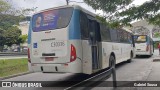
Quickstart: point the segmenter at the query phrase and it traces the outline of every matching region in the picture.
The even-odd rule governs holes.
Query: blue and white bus
[[[154,46],[152,38],[151,38],[147,35],[134,35],[135,48],[135,52],[136,56],[144,55],[151,56],[153,55],[154,51]]]
[[[107,28],[107,27],[96,20],[96,15],[84,9],[79,6],[60,6],[62,7],[53,8],[41,11],[33,15],[31,20],[28,37],[28,52],[29,70],[36,72],[63,72],[78,73],[91,74],[100,70],[110,67],[115,66],[115,64],[125,61],[130,61],[134,56],[134,47],[133,43],[132,34],[129,30],[121,29],[116,30]]]

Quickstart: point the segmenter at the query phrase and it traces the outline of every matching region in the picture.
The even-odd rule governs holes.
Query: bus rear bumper
[[[140,52],[136,52],[136,55],[150,55],[150,52],[146,52],[140,51],[142,52],[138,51]]]
[[[40,72],[53,73],[57,72],[58,74],[58,72],[61,73],[61,72],[68,73],[82,73],[81,64],[81,62],[75,61],[74,62],[61,64],[48,64],[50,63],[46,64],[48,63],[44,64],[33,64],[32,62],[31,67],[33,71],[34,72]]]

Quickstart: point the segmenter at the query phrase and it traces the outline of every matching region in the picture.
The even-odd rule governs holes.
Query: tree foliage
[[[106,13],[111,14],[117,12],[119,11],[117,10],[120,10],[124,8],[132,2],[132,0],[85,0],[83,1],[94,9],[97,10],[101,10],[105,12]]]
[[[11,6],[6,2],[4,0],[0,0],[0,13],[1,13],[8,10]]]
[[[143,4],[138,6],[132,5],[130,4],[135,0],[84,0],[84,2],[96,10],[102,10],[104,14],[103,14],[102,18],[104,18],[108,21],[105,22],[111,23],[115,23],[113,24],[115,25],[111,24],[112,25],[115,27],[119,27],[121,25],[131,25],[130,22],[136,20],[146,19],[147,20],[151,23],[157,25],[159,25],[160,27],[160,13],[159,15],[160,9],[160,1],[158,0],[151,0],[147,2],[143,3]],[[104,23],[104,20],[103,21]]]
[[[122,25],[121,25],[119,21],[112,21],[108,22],[106,21],[106,17],[96,16],[97,19],[102,23],[106,25],[110,28],[121,28]]]
[[[4,30],[0,28],[0,46],[3,46],[4,44]]]
[[[158,32],[156,32],[155,35],[156,38],[160,38],[160,33]]]
[[[10,27],[6,30],[4,32],[4,39],[5,43],[3,44],[10,46],[13,44],[17,44],[18,42],[18,40],[21,34],[21,30],[16,26],[11,26],[13,27]]]
[[[2,48],[5,45],[11,46],[13,44],[19,44],[24,42],[24,39],[25,37],[21,35],[21,30],[16,26],[19,25],[19,22],[24,21],[29,19],[31,17],[25,16],[27,15],[32,11],[35,9],[28,9],[30,8],[25,9],[21,8],[14,8],[11,3],[6,2],[6,0],[0,0],[0,46],[1,52],[2,50],[1,46]]]
[[[17,43],[18,44],[22,43],[22,44],[26,42],[27,41],[28,35],[20,35]]]
[[[120,13],[120,11],[124,10],[129,4],[130,6],[130,2],[131,4],[133,0],[85,0],[83,1],[94,9],[97,10],[101,10],[103,12],[103,16],[97,16],[100,21],[102,20],[102,22],[106,22],[107,25],[111,27],[118,28],[121,26],[120,19],[119,21],[120,16],[119,18],[118,13]],[[126,23],[127,25],[129,24],[127,23]]]
[[[159,14],[160,6],[160,1],[158,0],[151,0],[147,2],[146,2],[139,6],[133,6],[129,8],[124,11],[123,11],[120,13],[118,14],[121,16],[126,17],[122,19],[122,22],[129,22],[134,20],[138,20],[145,19],[149,21],[149,22],[153,24],[158,25],[160,26],[160,12]]]

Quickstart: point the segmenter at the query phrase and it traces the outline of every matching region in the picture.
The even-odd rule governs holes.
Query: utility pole
[[[66,0],[67,5],[69,5],[69,0]]]

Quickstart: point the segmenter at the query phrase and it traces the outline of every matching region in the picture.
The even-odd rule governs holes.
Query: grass
[[[4,60],[0,60],[0,77],[3,77],[11,75],[20,73],[25,72],[29,71],[28,70],[28,63],[27,59],[12,59],[6,60],[8,59]]]

